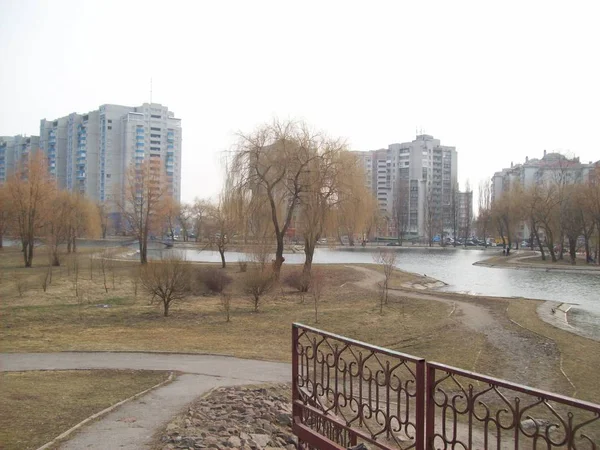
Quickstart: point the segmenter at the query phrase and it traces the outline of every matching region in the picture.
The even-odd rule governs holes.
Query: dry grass
[[[597,374],[600,367],[600,343],[573,334],[550,325],[538,319],[536,312],[539,302],[528,301],[510,302],[507,311],[508,316],[524,327],[554,341],[561,351],[562,369],[576,387],[569,386],[569,391],[565,393],[571,396],[586,399],[600,404],[600,388]]]
[[[130,273],[140,265],[136,262],[119,262],[114,264],[115,284],[113,289],[111,272],[108,276],[109,293],[105,293],[98,265],[90,281],[87,255],[81,259],[80,286],[85,300],[79,307],[71,278],[64,267],[46,293],[34,286],[19,297],[11,277],[27,273],[31,281],[46,268],[21,269],[18,251],[11,255],[5,251],[0,263],[7,271],[0,286],[1,308],[0,350],[14,352],[82,350],[113,351],[211,352],[249,358],[290,361],[291,322],[315,325],[312,300],[286,286],[278,286],[261,304],[259,313],[254,313],[249,296],[241,294],[244,274],[233,264],[225,270],[234,279],[228,291],[231,295],[231,321],[227,323],[219,295],[195,295],[173,305],[168,318],[163,318],[159,304],[150,305],[148,296],[140,290],[136,298]],[[364,275],[351,267],[340,265],[321,266],[326,285],[319,308],[319,328],[378,345],[429,359],[527,384],[532,383],[525,373],[516,377],[506,373],[506,360],[528,366],[528,361],[515,362],[510,348],[500,349],[492,344],[484,332],[478,333],[466,327],[456,315],[450,315],[453,306],[426,299],[393,298],[385,307],[383,315],[379,314],[379,295],[376,291],[359,288],[354,282],[361,280]],[[600,362],[600,346],[595,342],[556,330],[540,321],[535,312],[536,302],[525,300],[490,299],[444,294],[446,298],[476,303],[485,306],[504,328],[533,342],[536,336],[509,322],[506,309],[510,305],[508,315],[529,328],[555,339],[561,351],[564,369],[577,387],[577,396],[594,401],[600,400],[600,387],[592,380]],[[553,380],[558,392],[569,395],[573,393],[558,367],[552,367],[546,375]],[[422,277],[395,271],[393,283],[399,285],[405,282],[423,281]],[[300,270],[298,266],[284,265],[282,279],[287,271]],[[546,355],[542,352],[531,357],[544,359]],[[547,330],[566,334],[556,337]],[[208,265],[197,265],[196,270],[202,270]],[[540,366],[532,363],[530,371]]]
[[[28,372],[0,373],[1,386],[0,401],[2,408],[0,415],[0,447],[7,450],[17,450],[34,449],[49,441],[91,415],[133,395],[157,384],[166,379],[168,373],[151,371],[80,370],[82,371]]]

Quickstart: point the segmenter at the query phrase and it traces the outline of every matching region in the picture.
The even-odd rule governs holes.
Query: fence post
[[[435,403],[434,396],[435,374],[435,368],[427,363],[426,366],[427,376],[425,392],[426,394],[426,417],[425,440],[425,445],[427,450],[433,450],[434,446],[435,424]]]
[[[293,423],[301,423],[301,411],[299,407],[295,402],[299,400],[298,379],[298,337],[299,333],[296,325],[292,323],[292,415]]]
[[[416,361],[416,403],[415,412],[416,434],[415,450],[424,450],[426,445],[425,434],[425,397],[426,393],[425,374],[425,360]]]

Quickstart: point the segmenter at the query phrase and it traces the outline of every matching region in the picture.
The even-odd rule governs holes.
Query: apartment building
[[[181,122],[168,107],[155,103],[146,103],[137,107],[105,104],[93,111],[84,114],[72,113],[64,117],[52,120],[42,119],[40,123],[40,135],[39,146],[47,156],[50,173],[55,177],[60,188],[80,192],[96,202],[106,202],[111,213],[117,213],[116,201],[125,191],[126,174],[130,165],[147,161],[154,167],[160,169],[166,181],[169,194],[179,201],[181,194],[181,151],[182,135]]]
[[[407,235],[422,236],[426,234],[425,220],[426,212],[430,208],[436,222],[442,225],[438,228],[450,229],[452,225],[451,206],[452,188],[457,186],[457,153],[455,147],[441,145],[441,141],[429,135],[420,134],[411,142],[390,144],[387,148],[377,150],[356,152],[364,167],[366,175],[366,184],[376,197],[380,213],[389,219],[385,230],[381,230],[386,236],[397,236],[397,225],[393,219],[396,208],[400,207],[406,210],[406,230]]]
[[[39,149],[39,136],[30,136],[18,135],[16,136],[0,136],[0,185],[4,183],[10,175],[18,169],[24,171],[21,175],[26,176],[27,165],[30,157],[34,155]]]
[[[511,185],[518,184],[525,188],[527,188],[537,183],[550,182],[561,179],[568,183],[579,183],[586,182],[591,174],[598,165],[600,165],[600,161],[595,163],[591,161],[587,164],[581,163],[579,158],[575,157],[570,159],[559,153],[549,153],[544,150],[543,157],[539,159],[535,158],[529,159],[527,156],[524,163],[515,165],[511,163],[511,167],[502,169],[501,171],[495,173],[492,178],[492,201],[496,200],[501,198],[504,192],[510,189]]]
[[[512,186],[519,185],[525,189],[537,184],[557,182],[564,183],[586,183],[600,165],[600,161],[594,162],[590,161],[588,164],[582,163],[578,157],[569,158],[559,153],[549,153],[544,150],[542,158],[525,158],[525,162],[521,164],[515,164],[511,163],[511,167],[503,169],[492,176],[492,202],[500,200],[505,192],[509,191]],[[519,240],[528,239],[530,234],[529,226],[525,223],[521,223],[517,230],[517,236]]]

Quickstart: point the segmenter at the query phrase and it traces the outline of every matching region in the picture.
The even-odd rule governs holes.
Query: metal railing
[[[293,428],[305,448],[337,449],[355,445],[359,440],[381,449],[424,449],[424,404],[425,360],[361,342],[295,323],[292,329],[293,362],[292,366]]]
[[[443,448],[482,449],[552,449],[595,450],[600,448],[600,406],[587,402],[436,363],[427,362],[426,444],[429,449]]]
[[[448,366],[361,342],[299,324],[292,324],[292,365],[293,429],[299,439],[300,449],[344,449],[362,442],[373,448],[384,449],[448,450],[495,449],[499,450],[542,449],[600,450],[600,405],[571,398]]]

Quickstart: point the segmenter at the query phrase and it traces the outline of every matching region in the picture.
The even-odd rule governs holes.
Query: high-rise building
[[[398,225],[394,219],[398,208],[404,209],[406,218],[405,233],[416,236],[424,236],[426,232],[426,213],[431,212],[439,230],[451,228],[451,201],[452,191],[457,185],[457,153],[455,147],[444,146],[431,135],[419,135],[411,142],[390,144],[387,149],[356,152],[363,164],[367,179],[366,183],[376,197],[381,214],[388,218],[387,230],[382,230],[387,236],[396,236]]]
[[[154,103],[146,103],[138,107],[131,107],[116,105],[102,105],[98,109],[84,114],[72,113],[67,116],[53,120],[40,120],[40,147],[47,156],[50,173],[55,176],[60,188],[79,192],[98,202],[106,202],[110,212],[117,213],[115,201],[125,190],[125,184],[128,167],[133,164],[147,161],[154,167],[159,167],[167,184],[167,190],[176,200],[180,201],[181,189],[181,148],[182,136],[181,121],[165,106]]]
[[[18,169],[24,171],[21,175],[26,176],[27,165],[31,156],[33,156],[39,149],[39,136],[28,136],[18,135],[16,136],[0,136],[0,185],[4,183],[10,175]]]

